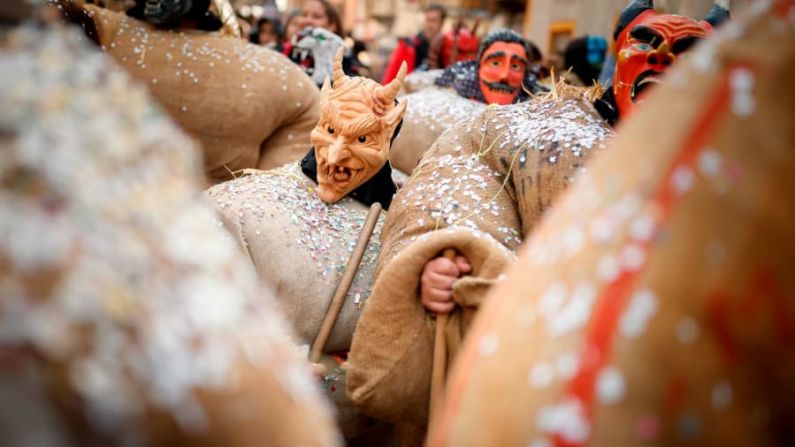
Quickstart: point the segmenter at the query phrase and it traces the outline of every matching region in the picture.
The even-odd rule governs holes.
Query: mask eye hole
[[[328,125],[327,130],[329,134],[333,134],[335,133],[335,129],[333,127],[329,126]]]
[[[358,142],[361,143],[365,143],[366,141],[366,136],[359,136],[358,138]]]

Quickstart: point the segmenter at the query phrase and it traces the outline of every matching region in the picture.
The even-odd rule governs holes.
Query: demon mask
[[[613,91],[619,116],[623,119],[634,109],[634,105],[648,87],[658,82],[662,73],[670,67],[682,53],[688,50],[692,45],[712,31],[713,27],[729,17],[726,9],[716,4],[704,20],[699,21],[676,15],[658,13],[654,9],[653,0],[636,0],[622,12],[614,34],[616,44],[617,60],[613,83]]]
[[[402,84],[406,71],[405,62],[401,67],[396,79],[384,86],[363,77],[348,78],[342,70],[343,49],[339,48],[334,58],[333,88],[327,77],[321,89],[321,117],[310,137],[315,149],[317,164],[318,197],[326,203],[335,203],[374,176],[386,164],[392,135],[401,120],[406,108],[406,101],[396,104],[395,98]]]
[[[526,41],[517,33],[507,30],[501,30],[490,34],[484,39],[479,55],[478,72],[479,86],[484,98],[488,104],[499,104],[503,105],[512,104],[518,96],[527,72],[529,63],[528,59],[529,53]]]

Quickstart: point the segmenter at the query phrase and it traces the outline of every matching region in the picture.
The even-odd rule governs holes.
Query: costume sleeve
[[[386,219],[382,235],[382,248],[373,289],[354,335],[348,370],[348,392],[352,399],[367,412],[376,417],[392,421],[408,422],[421,426],[426,424],[434,322],[421,305],[418,293],[419,281],[424,265],[449,247],[468,257],[473,266],[472,275],[456,284],[454,294],[461,310],[452,315],[448,327],[448,338],[451,353],[455,351],[466,323],[479,304],[479,296],[513,258],[511,250],[519,244],[519,221],[510,189],[488,155],[483,133],[489,117],[484,114],[459,124],[442,135],[422,161],[405,187],[396,195]]]
[[[454,357],[468,326],[486,292],[512,260],[514,251],[551,203],[568,185],[584,162],[611,132],[589,105],[577,99],[549,99],[506,107],[492,107],[446,131],[423,158],[407,184],[394,199],[383,230],[382,250],[373,291],[354,335],[348,384],[352,399],[376,417],[422,425],[427,417],[434,321],[423,309],[418,292],[421,274],[425,264],[450,247],[467,257],[474,267],[472,273],[454,283],[453,294],[458,307],[448,320],[447,337],[449,357]]]

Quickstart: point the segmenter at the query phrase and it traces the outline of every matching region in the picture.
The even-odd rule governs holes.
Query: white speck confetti
[[[689,317],[685,317],[679,321],[676,327],[676,334],[677,338],[681,343],[685,344],[689,344],[693,343],[696,339],[699,333],[699,329],[698,325],[695,320]]]
[[[622,314],[619,321],[619,329],[622,335],[631,338],[638,337],[644,333],[650,319],[656,312],[657,308],[657,300],[653,292],[648,289],[642,289],[635,292],[631,298],[628,307]]]
[[[499,347],[499,337],[495,334],[491,333],[483,336],[480,341],[479,348],[480,354],[484,356],[488,356],[496,353]]]
[[[607,254],[602,257],[598,262],[597,267],[597,274],[600,280],[606,282],[610,282],[616,279],[620,272],[620,264],[617,258],[613,255]]]
[[[721,158],[720,153],[713,149],[707,149],[700,154],[698,160],[698,167],[701,174],[710,177],[712,177],[719,174],[721,166]]]
[[[528,379],[531,386],[535,388],[545,388],[550,385],[554,376],[552,367],[547,362],[539,362],[531,368],[528,375]]]
[[[602,369],[598,376],[596,384],[596,393],[599,400],[602,404],[608,405],[620,402],[623,398],[626,392],[626,384],[623,375],[615,367],[609,366]]]
[[[692,188],[695,178],[694,174],[690,168],[683,166],[678,166],[674,171],[672,175],[672,185],[677,193],[682,194],[688,191]]]
[[[724,380],[713,386],[711,396],[712,407],[716,410],[725,410],[731,405],[733,398],[733,391],[730,383]]]

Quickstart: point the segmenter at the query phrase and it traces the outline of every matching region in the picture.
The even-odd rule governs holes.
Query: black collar
[[[384,210],[388,210],[393,197],[397,190],[391,176],[392,172],[389,162],[387,162],[382,169],[377,172],[372,178],[348,194],[350,196],[364,205],[369,206],[377,202],[381,204]],[[317,184],[317,161],[315,157],[315,150],[313,146],[300,162],[302,172],[313,181]]]

